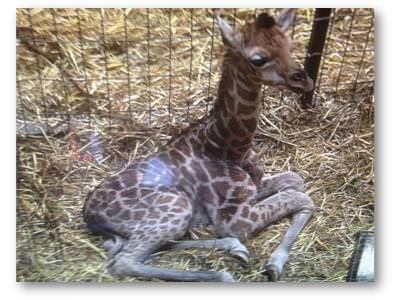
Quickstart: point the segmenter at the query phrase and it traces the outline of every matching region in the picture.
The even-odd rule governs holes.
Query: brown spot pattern
[[[256,222],[258,220],[258,216],[257,213],[253,212],[250,214],[250,220],[253,220],[251,221]]]
[[[112,203],[109,207],[106,212],[107,216],[114,216],[116,215],[121,211],[122,207],[121,207],[119,202],[117,201],[116,201]]]
[[[246,134],[246,132],[242,129],[240,124],[238,120],[234,117],[233,117],[229,120],[228,125],[233,134],[240,136],[242,136]]]
[[[230,205],[225,207],[219,210],[219,215],[220,213],[221,218],[227,220],[227,219],[231,219],[233,215],[235,215],[238,209],[237,206]]]
[[[236,85],[237,91],[238,93],[241,98],[247,100],[247,101],[251,101],[257,98],[258,94],[257,92],[251,91],[247,91],[240,86],[240,84],[238,84]]]
[[[125,209],[119,217],[124,220],[129,220],[131,218],[131,214],[130,210]]]
[[[217,128],[217,129],[221,136],[226,137],[230,135],[230,133],[223,121],[222,118],[220,118],[216,121],[215,125]]]
[[[257,126],[257,120],[255,119],[249,119],[247,120],[242,120],[242,121],[244,125],[247,129],[250,132],[254,132],[256,130]]]
[[[202,185],[198,187],[197,192],[197,196],[200,202],[211,202],[214,198],[214,196],[212,192],[209,187],[205,185]]]
[[[233,232],[240,233],[242,233],[251,232],[252,226],[247,222],[243,220],[238,220],[233,226],[232,224],[231,230],[233,230]]]
[[[239,102],[238,109],[238,114],[247,115],[251,114],[255,112],[256,108],[255,106],[251,106],[245,105]]]
[[[227,198],[227,193],[230,187],[230,185],[228,182],[222,181],[212,182],[212,186],[215,192],[220,198],[220,202],[225,202]]]
[[[169,151],[169,155],[171,159],[171,162],[175,164],[184,164],[186,161],[185,157],[177,150],[175,149],[173,149]]]
[[[145,211],[141,210],[136,210],[135,212],[134,210],[133,219],[138,220],[142,220],[145,215]]]
[[[106,183],[106,188],[109,189],[116,190],[118,191],[123,189],[123,188],[121,184],[118,180],[116,180],[111,182],[107,184]]]
[[[120,174],[121,178],[121,181],[125,188],[130,187],[131,187],[137,184],[137,171],[133,170],[135,171],[128,170],[130,171],[126,171]]]
[[[249,208],[246,206],[244,206],[242,210],[242,212],[241,217],[246,218],[248,218],[249,212]]]
[[[132,198],[137,197],[138,193],[137,188],[129,188],[131,189],[123,190],[120,194],[120,196],[125,197],[127,197]]]

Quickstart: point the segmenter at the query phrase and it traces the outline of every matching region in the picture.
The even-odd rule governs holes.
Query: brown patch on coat
[[[205,167],[211,178],[223,177],[226,176],[225,170],[225,166],[219,164],[213,163],[215,162],[210,162],[205,165]]]
[[[110,217],[113,216],[117,215],[122,209],[121,205],[120,205],[119,201],[114,201],[109,207],[106,212],[106,215]]]
[[[249,132],[254,132],[256,130],[257,126],[257,120],[254,118],[246,120],[242,120],[242,122],[248,131]]]
[[[125,188],[131,187],[137,184],[137,171],[135,170],[128,170],[130,171],[125,171],[120,174],[121,181]]]
[[[174,225],[176,225],[180,224],[181,221],[178,219],[174,219],[174,221],[173,219],[171,223]]]
[[[133,215],[133,219],[136,220],[142,220],[146,213],[145,211],[141,210],[137,210],[135,211],[134,211]]]
[[[95,198],[99,199],[100,200],[106,200],[107,198],[107,191],[100,189],[96,190],[93,194],[92,193],[89,199],[91,200]]]
[[[178,214],[183,212],[183,208],[177,207],[174,208],[170,210],[170,211]]]
[[[246,218],[248,218],[249,212],[249,208],[246,206],[244,206],[242,210],[242,212],[241,217]]]
[[[120,196],[123,197],[134,198],[138,196],[138,192],[137,188],[134,187],[129,189],[123,190],[120,194]]]
[[[123,202],[124,204],[129,206],[133,206],[137,201],[136,199],[127,199],[123,200]]]
[[[230,167],[232,168],[229,168],[229,176],[232,180],[236,182],[240,182],[244,181],[247,177],[248,175],[242,169],[234,167]]]
[[[91,210],[95,210],[100,203],[101,202],[96,199],[91,199],[89,203],[89,207]]]
[[[216,130],[219,130],[214,126],[213,126],[208,130],[207,135],[207,137],[213,141],[215,143],[223,147],[226,143],[226,141],[220,138],[216,132]]]
[[[241,84],[237,84],[236,87],[236,89],[240,97],[245,100],[250,101],[257,99],[258,93],[253,91],[248,91],[244,89],[239,85]]]
[[[245,199],[250,197],[253,196],[254,193],[253,192],[249,187],[245,186],[241,187],[236,187],[233,193],[232,194],[233,197],[236,198]]]
[[[224,207],[220,209],[219,209],[218,213],[222,219],[229,220],[233,217],[232,216],[236,214],[238,209],[237,206],[231,205]]]
[[[246,136],[248,137],[246,137],[242,139],[234,139],[231,141],[231,145],[235,147],[244,147],[244,146],[248,147],[250,146],[252,141],[250,137]]]
[[[160,223],[167,223],[169,220],[169,218],[165,216],[160,220]]]
[[[113,181],[109,183],[107,183],[105,187],[108,189],[110,189],[114,190],[119,191],[123,189],[123,187],[119,181],[120,180],[116,180],[114,181]]]
[[[131,219],[131,214],[130,210],[126,209],[120,214],[120,216],[119,217],[124,220],[127,220]]]
[[[229,128],[232,132],[234,134],[238,136],[242,136],[246,135],[246,132],[242,129],[239,121],[234,117],[230,118],[230,119],[228,123]]]
[[[228,182],[224,181],[217,181],[212,183],[213,190],[214,190],[216,194],[220,197],[220,202],[225,202],[225,199],[226,201],[228,195],[227,194],[230,187],[230,185]]]
[[[255,112],[256,108],[257,107],[253,106],[245,105],[240,102],[239,101],[238,108],[238,114],[247,115],[249,115]]]
[[[200,185],[197,189],[197,196],[200,202],[212,202],[214,198],[214,195],[211,190],[209,186],[205,185]]]
[[[238,220],[233,226],[232,224],[231,230],[236,233],[240,234],[249,233],[251,232],[252,226],[251,224],[243,220]]]
[[[250,220],[254,222],[256,222],[258,220],[258,216],[257,213],[253,212],[250,214]]]
[[[232,114],[235,113],[235,99],[231,97],[231,95],[227,92],[224,96],[224,102],[228,111]]]
[[[171,160],[172,163],[176,165],[183,164],[186,162],[186,158],[180,153],[181,152],[175,149],[173,149],[169,151],[169,156]]]
[[[220,136],[226,137],[230,135],[230,131],[227,128],[225,124],[222,119],[223,118],[218,118],[215,124],[219,133],[220,133]]]
[[[234,148],[228,148],[226,151],[226,155],[229,159],[234,160],[241,160],[243,156],[243,152],[238,151],[238,149]]]

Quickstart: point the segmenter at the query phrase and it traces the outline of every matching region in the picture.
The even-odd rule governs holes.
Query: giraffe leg
[[[261,199],[264,199],[272,195],[287,189],[292,189],[301,192],[305,192],[304,181],[298,174],[290,171],[284,172],[276,175],[270,176],[264,176],[261,181],[261,183],[258,189],[258,193],[254,201],[255,202]]]
[[[173,195],[156,192],[145,200],[149,203],[152,203],[151,210],[153,212],[146,214],[141,214],[141,218],[129,225],[131,231],[122,244],[122,248],[110,258],[106,266],[107,270],[113,275],[122,277],[131,276],[138,276],[146,278],[156,278],[171,281],[212,281],[233,282],[233,278],[229,273],[223,272],[180,271],[160,268],[151,266],[145,263],[146,259],[152,254],[167,244],[172,240],[176,240],[182,237],[186,232],[190,223],[192,214],[192,207],[190,201],[185,197],[179,194]],[[164,205],[166,200],[168,200],[168,205]],[[113,248],[115,243],[110,246]]]
[[[208,240],[195,240],[177,241],[172,243],[167,246],[170,249],[188,249],[192,248],[207,249],[213,249],[215,248],[221,250],[228,251],[232,257],[233,257],[243,264],[248,264],[250,259],[250,255],[246,247],[236,238],[226,237],[227,238]]]
[[[282,273],[283,267],[287,260],[290,249],[300,233],[311,217],[314,209],[304,209],[293,215],[292,222],[277,249],[273,252],[266,265],[265,273],[271,281],[277,281]],[[257,198],[266,197],[277,193],[289,189],[304,193],[305,192],[304,181],[299,175],[293,172],[285,172],[269,177],[265,177],[262,179],[261,188]]]
[[[106,267],[111,274],[118,277],[137,276],[145,278],[156,278],[168,281],[185,281],[226,282],[234,282],[233,278],[229,273],[225,272],[201,271],[182,271],[160,268],[144,264],[144,262],[149,255],[159,249],[150,244],[146,246],[144,245],[138,245],[135,243],[127,243],[135,246],[135,250],[125,253],[122,251],[115,256],[112,260],[110,260]]]
[[[276,222],[285,217],[292,215],[293,221],[284,237],[280,245],[273,253],[267,263],[266,272],[270,280],[274,281],[278,280],[283,271],[283,267],[288,259],[289,251],[294,242],[312,215],[314,210],[314,205],[312,200],[305,194],[289,188],[252,204],[253,201],[246,199],[240,203],[239,199],[234,199],[226,201],[225,205],[219,209],[217,218],[215,222],[215,226],[218,234],[222,236],[233,236],[243,240],[253,233],[257,232],[271,224]]]
[[[288,259],[290,249],[307,223],[311,217],[314,209],[304,209],[293,215],[292,223],[291,223],[280,244],[272,254],[268,260],[265,269],[265,273],[268,277],[270,281],[278,281],[283,271],[283,268]]]

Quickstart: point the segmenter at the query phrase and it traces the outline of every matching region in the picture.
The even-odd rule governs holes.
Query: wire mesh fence
[[[172,9],[152,10],[91,9],[82,14],[80,9],[50,10],[26,9],[18,13],[17,33],[18,37],[17,53],[21,53],[17,62],[17,114],[19,119],[54,125],[54,118],[70,123],[71,117],[78,116],[86,118],[89,127],[93,124],[93,115],[101,118],[109,126],[122,116],[138,120],[149,126],[156,126],[155,119],[162,116],[163,123],[180,124],[182,120],[188,122],[208,111],[218,80],[218,69],[221,46],[214,41],[219,34],[215,27],[212,10],[202,9],[176,10]],[[321,102],[337,98],[338,93],[347,93],[351,100],[361,93],[371,99],[373,92],[373,69],[370,58],[373,53],[373,15],[371,10],[359,9],[333,9],[330,18],[330,25],[318,75],[315,101]],[[297,49],[297,58],[302,61],[311,54],[307,52],[314,12],[311,8],[304,13],[300,12],[290,34],[300,45]],[[250,20],[260,9],[229,9],[222,11],[234,25]],[[282,98],[284,92],[274,90],[272,96]],[[177,98],[185,99],[183,107]]]
[[[17,93],[17,277],[25,281],[114,280],[100,270],[105,254],[96,246],[100,241],[85,231],[81,210],[86,193],[112,171],[140,155],[156,152],[161,144],[177,131],[206,114],[213,105],[217,91],[223,47],[212,9],[17,9],[16,81]],[[312,103],[316,106],[302,110],[297,95],[277,88],[264,88],[263,110],[258,125],[259,131],[254,144],[268,173],[294,169],[306,179],[308,192],[315,201],[320,211],[294,249],[291,262],[284,279],[290,281],[344,281],[352,252],[353,234],[360,230],[373,230],[373,212],[374,42],[374,15],[372,9],[336,9],[330,11],[325,43],[321,53],[311,52],[313,24],[324,21],[315,18],[316,9],[299,9],[289,34],[295,42],[295,57],[302,63],[311,57],[321,56]],[[209,254],[206,262],[188,252],[168,258],[158,263],[171,267],[190,265],[198,269],[234,269],[236,278],[245,281],[263,281],[260,271],[264,259],[276,245],[285,224],[275,226],[246,244],[257,255],[250,269],[238,269],[228,261],[223,263],[214,252]],[[222,9],[223,15],[236,29],[264,10],[276,16],[280,9]],[[205,232],[197,233],[199,237],[207,236]]]

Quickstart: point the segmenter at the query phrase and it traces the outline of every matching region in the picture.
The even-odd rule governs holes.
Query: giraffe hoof
[[[224,239],[229,242],[231,245],[229,253],[234,259],[238,260],[240,264],[246,265],[249,263],[250,259],[250,255],[245,245],[244,245],[236,238],[229,237]]]
[[[279,280],[280,276],[280,275],[276,266],[271,264],[268,264],[266,267],[266,271],[265,269],[264,273],[268,278],[269,281],[273,282],[277,282]]]
[[[220,281],[223,282],[236,282],[231,274],[227,272],[222,272],[220,273],[221,275]]]
[[[237,260],[240,264],[244,265],[248,265],[250,260],[250,256],[248,252],[247,251],[239,250],[235,250],[237,251],[233,251],[230,253],[233,258]]]

